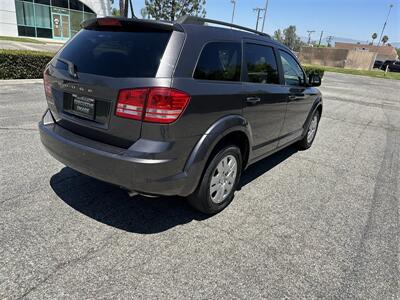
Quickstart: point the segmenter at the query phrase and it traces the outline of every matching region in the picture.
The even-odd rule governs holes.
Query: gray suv
[[[98,18],[85,21],[80,31],[59,51],[46,68],[44,74],[44,85],[48,108],[39,124],[41,141],[51,155],[64,164],[82,173],[119,186],[134,194],[157,195],[177,195],[187,197],[192,206],[205,213],[212,214],[220,212],[232,201],[241,174],[246,167],[295,142],[300,149],[309,149],[315,137],[322,111],[321,93],[313,86],[321,85],[321,78],[317,76],[307,78],[297,59],[289,49],[263,33],[232,24],[189,16],[185,16],[174,23],[135,19],[113,18]]]

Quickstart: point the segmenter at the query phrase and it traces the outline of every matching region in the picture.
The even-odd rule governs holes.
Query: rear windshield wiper
[[[57,58],[57,60],[61,62],[66,64],[68,67],[68,73],[74,78],[78,78],[77,71],[77,69],[74,63],[72,63],[72,62],[62,58]]]

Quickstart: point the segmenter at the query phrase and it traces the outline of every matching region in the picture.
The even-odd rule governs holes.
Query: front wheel
[[[320,113],[317,109],[317,111],[315,111],[308,126],[307,132],[303,138],[303,139],[298,142],[298,145],[299,149],[304,150],[310,148],[315,138],[318,128],[320,117]]]
[[[223,210],[233,199],[236,188],[240,178],[242,166],[242,157],[240,149],[236,146],[231,145],[223,148],[212,158],[207,167],[196,191],[188,198],[189,202],[193,207],[202,212],[208,214],[215,214]]]

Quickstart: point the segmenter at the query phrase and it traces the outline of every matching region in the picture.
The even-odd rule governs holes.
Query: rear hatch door
[[[46,73],[52,89],[53,111],[56,115],[58,124],[80,135],[96,140],[121,147],[128,147],[140,137],[142,121],[123,118],[115,116],[116,103],[120,89],[156,86],[162,86],[169,87],[171,79],[167,77],[161,78],[156,78],[160,63],[171,36],[172,30],[152,26],[128,23],[131,26],[100,26],[96,24],[80,31],[56,56],[52,61]]]

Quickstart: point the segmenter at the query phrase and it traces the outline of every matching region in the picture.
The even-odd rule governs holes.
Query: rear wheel
[[[298,142],[298,147],[303,150],[310,148],[315,138],[317,131],[320,118],[320,113],[317,109],[317,111],[315,111],[308,126],[307,132],[303,138],[303,139]]]
[[[237,146],[228,146],[221,149],[211,160],[207,167],[196,191],[188,198],[189,202],[193,207],[202,212],[208,214],[215,214],[223,210],[233,199],[236,188],[240,178],[242,166],[242,156],[240,150]]]

